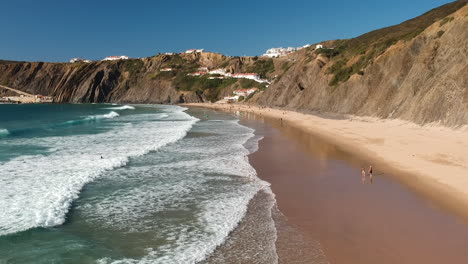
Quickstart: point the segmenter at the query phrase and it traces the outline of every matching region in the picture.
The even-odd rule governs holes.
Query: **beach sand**
[[[191,106],[196,106],[234,112],[238,111],[251,113],[258,116],[280,121],[286,126],[297,128],[343,149],[347,152],[365,161],[366,166],[373,165],[376,174],[386,172],[419,194],[427,196],[444,207],[463,215],[468,220],[468,210],[465,209],[468,204],[468,137],[468,128],[453,129],[434,125],[420,126],[407,121],[397,120],[383,120],[375,118],[350,116],[340,117],[333,116],[324,118],[319,116],[278,109],[262,108],[254,106],[237,104],[187,104]]]
[[[395,120],[389,121],[360,118],[332,119],[279,110],[233,105],[202,104],[194,105],[235,112],[242,111],[241,118],[243,124],[254,128],[265,138],[259,142],[260,149],[248,158],[261,178],[271,183],[279,209],[287,220],[287,224],[298,230],[309,241],[317,241],[330,263],[468,263],[468,254],[465,249],[468,235],[468,227],[462,206],[467,200],[463,187],[463,175],[468,175],[463,160],[463,151],[467,133],[436,127],[421,127]],[[293,261],[295,253],[287,243],[277,243],[280,263],[298,263]],[[360,166],[368,166],[371,162],[374,167],[374,184],[361,184]],[[454,177],[443,177],[434,171],[449,175]],[[285,231],[278,228],[279,238]]]

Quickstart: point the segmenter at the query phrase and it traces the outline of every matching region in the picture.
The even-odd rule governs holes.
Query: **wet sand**
[[[255,128],[265,138],[259,142],[259,150],[248,158],[261,179],[269,181],[275,195],[279,209],[285,216],[289,225],[296,228],[312,241],[319,241],[330,263],[373,263],[426,263],[468,263],[468,226],[465,219],[447,210],[436,203],[414,192],[408,187],[398,182],[395,176],[374,167],[374,184],[361,182],[360,167],[369,165],[348,152],[296,128],[268,119],[264,122],[262,117],[243,113],[242,124]],[[293,263],[288,260],[288,254],[295,254],[287,249],[280,258],[280,263]]]
[[[435,124],[422,126],[403,120],[380,119],[369,117],[362,117],[347,115],[324,114],[318,115],[307,114],[279,109],[266,108],[240,104],[218,104],[192,104],[190,105],[227,111],[247,112],[277,120],[282,120],[284,124],[297,128],[332,144],[339,146],[349,152],[393,174],[394,178],[418,193],[425,196],[429,199],[435,200],[444,207],[459,214],[463,214],[468,220],[468,164],[466,157],[468,146],[468,126],[455,129],[439,126]]]

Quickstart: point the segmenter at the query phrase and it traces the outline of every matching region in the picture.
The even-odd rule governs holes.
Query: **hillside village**
[[[245,79],[254,81],[260,84],[265,84],[264,87],[268,87],[272,81],[265,78],[261,78],[260,74],[252,72],[234,72],[225,68],[216,68],[210,69],[207,67],[199,67],[197,71],[186,73],[186,76],[193,77],[207,77],[208,80],[241,79]],[[273,48],[268,49],[261,57],[270,58],[277,58],[289,55],[300,50],[311,47],[313,46],[308,44],[301,47]],[[258,88],[252,88],[235,90],[232,95],[223,97],[222,101],[228,102],[236,102],[253,94],[258,91]],[[189,49],[180,53],[167,52],[163,55],[171,56],[183,54],[200,54],[206,51],[203,49]],[[128,56],[122,55],[118,56],[110,56],[103,59],[100,61],[109,61],[126,60],[133,59]],[[73,58],[69,63],[88,63],[92,62],[91,60],[78,58]],[[166,67],[159,69],[159,72],[175,72],[179,70],[171,67]],[[316,44],[313,50],[323,48],[323,44]]]
[[[240,101],[249,98],[261,88],[265,88],[269,86],[277,75],[267,77],[265,74],[260,74],[257,72],[251,72],[253,68],[235,68],[217,65],[211,65],[214,67],[200,67],[195,71],[191,72],[186,69],[181,69],[169,64],[161,67],[157,72],[175,72],[165,76],[186,76],[193,79],[184,80],[188,83],[192,82],[199,77],[199,83],[203,83],[207,85],[211,85],[208,80],[226,80],[226,83],[230,83],[235,82],[235,79],[244,79],[254,82],[245,83],[239,87],[234,87],[235,90],[229,95],[224,94],[221,100],[228,103]],[[55,101],[52,97],[47,96],[26,94],[19,94],[16,96],[4,96],[0,98],[0,102],[7,103],[45,103]],[[272,48],[267,50],[262,56],[264,61],[273,58],[277,58],[290,55],[300,50],[312,47],[312,45],[308,44],[301,47],[295,48],[291,47],[285,48]],[[188,55],[207,54],[212,54],[202,49],[189,49],[185,51],[178,53],[167,52],[161,55],[172,57],[184,54]],[[124,55],[104,57],[101,61],[106,62],[137,59]],[[92,63],[92,60],[81,58],[73,58],[68,62],[72,64],[79,63]],[[313,50],[323,48],[322,44],[316,44]],[[255,61],[258,57],[245,57]],[[187,85],[183,90],[191,87],[191,85]],[[226,56],[234,60],[235,57]],[[212,85],[221,85],[220,83],[214,84]],[[258,86],[253,83],[258,83]]]

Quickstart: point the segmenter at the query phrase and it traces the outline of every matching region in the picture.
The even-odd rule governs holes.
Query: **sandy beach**
[[[280,239],[276,241],[279,263],[324,263],[319,261],[302,261],[305,257],[314,258],[319,249],[323,251],[328,263],[364,264],[423,263],[427,264],[450,263],[468,263],[468,255],[465,249],[468,225],[461,217],[448,211],[396,181],[392,174],[377,175],[371,185],[368,178],[364,185],[361,181],[360,168],[366,161],[302,130],[251,114],[241,114],[241,123],[255,129],[263,138],[259,143],[259,150],[249,156],[249,160],[256,170],[259,177],[271,183],[271,188],[276,197],[278,208],[287,220],[288,226],[299,231],[307,244],[297,240],[298,233],[291,234],[281,225],[277,224],[278,238],[286,237],[286,241]],[[297,255],[309,253],[298,258]]]
[[[468,217],[468,211],[463,209],[468,203],[468,164],[465,157],[468,149],[468,133],[466,128],[452,129],[435,125],[420,126],[416,124],[400,120],[381,120],[376,118],[351,116],[327,118],[280,109],[264,108],[249,105],[235,104],[190,104],[188,105],[228,111],[238,111],[250,113],[282,122],[286,126],[291,126],[302,130],[337,146],[361,159],[374,166],[377,175],[381,173],[390,174],[419,194],[429,197],[430,199],[446,208]]]
[[[417,133],[416,140],[430,139],[426,133],[437,128],[426,128],[394,122],[373,121],[362,119],[329,119],[278,110],[239,106],[218,108],[216,104],[207,106],[216,110],[230,111],[239,116],[241,124],[255,129],[257,135],[262,136],[258,151],[249,156],[249,161],[256,170],[259,178],[270,183],[283,221],[271,213],[275,219],[278,236],[276,248],[280,263],[330,263],[363,264],[424,263],[428,264],[468,262],[468,255],[465,250],[468,233],[467,218],[452,209],[462,209],[463,195],[458,193],[443,194],[447,189],[441,188],[427,176],[404,170],[404,164],[397,166],[386,162],[385,152],[377,157],[372,157],[364,151],[387,151],[381,146],[393,141],[388,138],[392,134],[379,126],[398,131],[397,135],[401,141],[405,133]],[[364,185],[361,180],[360,168],[371,162],[375,169],[373,184],[367,179]],[[351,145],[361,145],[361,150],[348,150]],[[374,137],[364,130],[379,131]],[[244,219],[238,230],[255,224],[244,225]],[[409,142],[410,146],[418,150],[418,144]],[[357,137],[358,131],[362,131],[365,136]],[[380,144],[375,142],[377,137],[382,138]],[[255,198],[249,208],[257,203]],[[395,150],[403,151],[401,146]],[[224,245],[220,250],[226,252]],[[412,139],[411,134],[406,139]],[[402,126],[404,131],[398,130]]]

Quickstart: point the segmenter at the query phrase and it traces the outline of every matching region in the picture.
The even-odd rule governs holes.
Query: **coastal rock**
[[[314,45],[280,58],[250,57],[230,57],[208,52],[170,55],[160,54],[149,58],[85,63],[57,63],[0,61],[0,84],[34,94],[52,95],[56,102],[89,103],[114,102],[119,103],[162,103],[167,104],[182,103],[213,102],[231,94],[235,89],[259,88],[260,92],[246,99],[246,103],[310,112],[344,114],[404,119],[420,124],[436,122],[448,126],[460,126],[468,124],[468,11],[467,0],[459,0],[432,10],[419,17],[394,26],[370,32],[353,39],[321,42],[327,48],[316,50]],[[187,74],[206,69],[224,68],[228,73],[240,73],[253,72],[273,82],[269,85],[245,79],[210,80],[206,75],[192,77]],[[0,91],[0,95],[5,95],[7,91]]]

